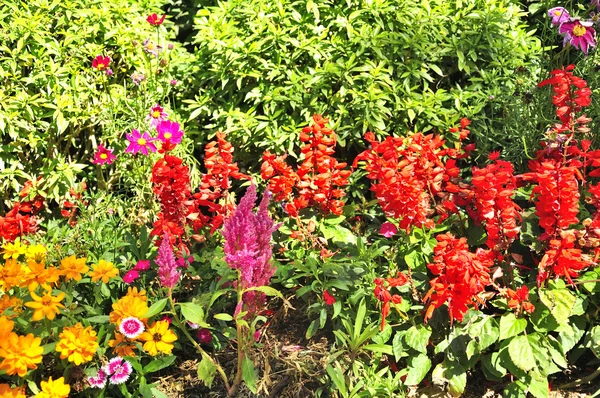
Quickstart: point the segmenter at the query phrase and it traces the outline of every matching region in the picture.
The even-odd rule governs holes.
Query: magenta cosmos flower
[[[93,59],[92,63],[92,67],[100,71],[107,69],[111,61],[111,58],[107,56],[98,55]]]
[[[126,382],[132,372],[132,365],[127,361],[120,357],[116,357],[111,359],[107,365],[102,369],[107,375],[111,375],[109,380],[111,384],[117,385]]]
[[[107,380],[107,375],[103,369],[99,369],[97,375],[92,377],[88,377],[88,379],[87,380],[91,387],[100,388],[104,388],[106,384]]]
[[[152,137],[145,131],[142,135],[137,129],[133,129],[131,134],[127,134],[126,137],[130,143],[126,150],[126,152],[134,153],[135,154],[139,152],[147,156],[151,152],[156,152],[157,150],[156,146],[151,142],[157,140]]]
[[[111,164],[115,161],[116,157],[113,153],[112,149],[107,148],[100,144],[99,143],[98,148],[95,154],[92,163],[98,165]]]
[[[148,18],[147,16],[146,21],[150,24],[154,26],[160,26],[164,22],[166,15],[167,14],[161,15],[163,16],[159,18],[157,14],[155,13],[148,15]]]
[[[563,23],[568,21],[570,17],[569,13],[568,12],[565,8],[561,7],[553,7],[555,8],[551,8],[548,12],[548,16],[552,18],[551,22],[554,26],[558,26]]]
[[[151,108],[149,113],[146,119],[149,123],[152,128],[156,128],[157,125],[161,122],[165,120],[167,120],[168,115],[165,111],[164,113],[164,108],[162,107],[158,104],[157,104]]]
[[[590,47],[596,47],[596,33],[592,26],[594,22],[582,21],[577,18],[570,18],[569,21],[562,23],[559,28],[559,33],[560,33],[565,35],[565,42],[567,41],[571,43],[571,45],[582,50],[586,55],[588,52]]]
[[[177,144],[181,142],[184,133],[181,129],[179,123],[167,120],[159,122],[156,128],[158,134],[157,138],[164,143],[169,142],[172,144]]]
[[[134,317],[127,317],[122,320],[119,326],[119,331],[128,338],[132,339],[136,338],[143,333],[145,329],[144,325],[138,318]]]

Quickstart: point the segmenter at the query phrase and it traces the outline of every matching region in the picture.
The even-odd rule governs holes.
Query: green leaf
[[[394,356],[396,361],[398,361],[404,356],[409,355],[405,353],[405,351],[404,347],[402,343],[404,334],[404,332],[397,332],[394,336],[392,344],[392,348]]]
[[[431,327],[421,324],[412,327],[408,329],[405,335],[405,341],[408,346],[420,352],[425,353],[427,352],[427,345],[432,332]]]
[[[548,382],[547,378],[540,375],[537,372],[533,372],[531,380],[529,384],[529,388],[528,392],[536,398],[549,398],[549,393]]]
[[[326,371],[335,386],[339,391],[342,397],[348,397],[347,387],[346,387],[344,375],[338,363],[337,362],[335,367],[328,365]]]
[[[172,355],[158,359],[153,360],[149,363],[143,368],[143,373],[146,374],[155,372],[165,368],[169,366],[175,362],[177,356]]]
[[[203,308],[200,305],[190,302],[179,303],[181,311],[182,316],[188,321],[192,323],[197,324],[203,327],[208,327],[205,321],[205,316]]]
[[[86,318],[87,321],[91,323],[108,323],[110,318],[109,317],[108,315],[98,315],[100,316],[95,316],[88,318]]]
[[[198,366],[197,373],[198,378],[209,388],[211,388],[213,380],[217,370],[217,366],[210,359],[205,356],[204,355],[201,361]]]
[[[165,307],[168,301],[168,299],[167,298],[163,298],[152,305],[144,315],[143,318],[150,318],[160,313]]]
[[[257,377],[256,371],[252,360],[245,356],[242,363],[242,378],[252,393],[256,393],[257,391],[256,383]]]
[[[500,327],[499,340],[503,340],[517,335],[524,331],[527,326],[527,320],[522,318],[517,319],[513,313],[508,313],[501,317],[500,322]]]
[[[385,353],[383,354],[392,355],[393,353],[393,349],[391,345],[383,344],[368,344],[363,346],[362,345],[362,349],[374,352]]]
[[[521,369],[525,371],[528,371],[532,369],[536,366],[536,363],[533,351],[528,336],[516,336],[508,345],[508,352],[513,363]]]
[[[469,327],[468,332],[471,337],[475,338],[478,342],[478,346],[479,352],[482,352],[497,341],[500,335],[500,332],[497,321],[494,318],[486,316],[481,320],[474,323]]]
[[[232,321],[233,319],[234,318],[230,315],[226,313],[218,313],[220,314],[215,314],[214,317],[215,319],[225,321]]]
[[[494,381],[500,381],[506,374],[507,370],[502,366],[499,353],[495,352],[491,354],[485,355],[481,358],[481,362],[483,366],[483,370],[487,378]]]
[[[409,357],[408,362],[408,373],[405,382],[406,385],[416,385],[420,383],[426,375],[430,369],[432,364],[428,356],[423,354],[418,355]]]
[[[540,289],[538,293],[541,301],[549,308],[552,314],[559,324],[568,323],[569,318],[576,301],[576,297],[567,289]]]
[[[267,295],[268,296],[275,296],[284,299],[283,294],[276,289],[275,289],[269,286],[261,286],[257,287],[253,287],[245,289],[244,290],[245,292],[250,291],[258,291],[263,293]]]
[[[54,353],[57,342],[53,342],[53,343],[46,344],[41,347],[43,347],[43,351],[42,355],[45,355],[53,351]]]
[[[522,382],[516,381],[506,386],[503,392],[503,397],[506,398],[526,398],[526,387]]]
[[[157,387],[152,387],[151,390],[154,398],[169,398],[169,396],[156,388]]]
[[[459,397],[463,394],[466,387],[467,380],[467,376],[466,371],[458,362],[453,361],[449,362],[447,367],[445,370],[444,375],[448,380],[449,383],[448,388],[448,392],[454,397]]]
[[[305,334],[306,339],[309,339],[313,337],[317,331],[320,323],[319,319],[314,319],[310,324]]]

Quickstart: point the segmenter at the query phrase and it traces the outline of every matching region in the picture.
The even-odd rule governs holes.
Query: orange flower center
[[[107,159],[108,157],[109,156],[105,153],[101,153],[103,154],[100,154],[100,158],[103,159]]]
[[[154,50],[155,48],[154,44],[152,43],[148,43],[147,45],[147,49],[150,50]]]
[[[587,30],[584,26],[580,25],[576,25],[573,29],[573,35],[579,37],[580,37],[586,34]]]
[[[160,113],[159,111],[155,111],[152,113],[152,117],[154,118],[158,118],[160,117]]]
[[[159,333],[155,333],[153,336],[153,340],[154,342],[158,342],[162,341],[162,335]]]
[[[137,142],[138,144],[143,146],[146,145],[147,141],[143,138],[139,138]]]
[[[51,304],[52,302],[52,298],[50,296],[44,295],[42,298],[41,302],[43,306],[47,306]]]
[[[166,139],[170,139],[172,136],[172,134],[170,133],[165,133],[164,136]]]

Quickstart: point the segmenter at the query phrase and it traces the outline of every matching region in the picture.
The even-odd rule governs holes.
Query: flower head
[[[384,237],[389,238],[393,236],[398,232],[397,228],[393,223],[385,221],[381,226],[379,233],[384,236]]]
[[[590,47],[596,47],[596,33],[593,27],[593,22],[582,21],[577,18],[570,18],[567,22],[562,23],[559,28],[559,33],[566,35],[565,36],[565,42],[569,42],[574,47],[578,48],[586,54],[588,53]]]
[[[5,398],[26,398],[25,392],[25,388],[23,387],[16,387],[12,388],[7,384],[0,384],[0,397]]]
[[[60,264],[60,269],[65,277],[66,282],[72,279],[76,281],[80,281],[84,273],[88,272],[89,268],[85,265],[86,261],[86,258],[77,258],[73,255],[63,259]]]
[[[112,69],[108,68],[108,70],[107,68],[105,72],[106,76],[108,76],[109,77],[113,75],[114,73]]]
[[[51,320],[53,320],[58,313],[60,313],[60,308],[65,308],[61,302],[65,296],[64,292],[59,293],[58,296],[52,296],[52,292],[49,287],[42,297],[38,296],[34,291],[29,291],[33,301],[25,303],[25,306],[34,309],[31,321],[38,321],[45,318]]]
[[[143,349],[151,356],[156,356],[160,352],[167,354],[170,354],[174,346],[172,343],[178,339],[174,332],[169,329],[169,322],[165,321],[156,321],[139,337],[139,340],[144,341]]]
[[[145,52],[152,55],[156,57],[158,57],[159,53],[162,48],[161,46],[156,44],[152,41],[150,39],[146,39],[143,43],[144,49]]]
[[[113,352],[118,355],[122,357],[128,356],[129,357],[135,357],[135,353],[134,349],[136,348],[135,341],[127,338],[121,333],[115,333],[115,339],[109,340],[108,345],[113,348]]]
[[[104,388],[106,385],[107,379],[107,375],[103,369],[99,369],[96,375],[97,376],[88,377],[88,379],[87,380],[91,387],[98,388]]]
[[[111,359],[107,365],[103,369],[106,374],[111,376],[109,380],[111,384],[116,384],[114,385],[122,384],[127,381],[133,370],[131,363],[127,361],[120,357],[116,357]]]
[[[158,273],[159,281],[163,287],[171,289],[176,285],[180,278],[180,273],[177,268],[177,264],[173,252],[168,234],[165,233],[158,251],[156,262],[159,266]]]
[[[137,129],[133,129],[131,134],[127,134],[126,137],[130,143],[126,150],[126,152],[137,154],[139,152],[147,156],[151,152],[156,152],[157,148],[152,142],[157,139],[151,137],[146,131],[142,135]]]
[[[164,120],[157,124],[156,128],[158,133],[157,138],[164,143],[170,142],[172,144],[179,144],[181,141],[184,133],[181,129],[179,123],[168,120]]]
[[[60,359],[68,359],[68,361],[78,365],[91,361],[98,348],[97,335],[95,331],[89,326],[84,328],[81,323],[77,323],[75,326],[69,327],[64,327],[62,332],[59,335],[59,341],[56,345],[56,351],[60,353]]]
[[[548,12],[548,16],[553,19],[551,21],[554,26],[558,26],[563,23],[569,20],[570,16],[568,12],[565,8],[561,7],[553,7],[555,8],[551,8]]]
[[[110,322],[119,325],[123,319],[130,317],[134,317],[144,321],[148,318],[144,318],[144,316],[148,310],[147,299],[139,295],[127,294],[112,305],[113,311],[109,314]]]
[[[148,15],[148,18],[147,16],[146,21],[150,24],[154,26],[158,26],[162,25],[165,19],[166,15],[167,14],[161,15],[163,16],[159,18],[157,14],[155,13]]]
[[[145,328],[143,323],[139,319],[135,317],[127,317],[122,320],[119,326],[119,330],[122,334],[128,338],[133,339],[137,338],[138,336],[142,334]]]
[[[46,381],[41,381],[41,392],[37,393],[34,398],[68,398],[70,391],[70,386],[64,383],[64,377],[60,377],[60,378],[56,380],[52,380],[52,376]]]
[[[100,71],[106,70],[111,61],[111,58],[107,56],[98,55],[93,59],[92,63],[92,67]]]
[[[199,329],[196,333],[198,340],[201,344],[209,344],[212,340],[212,335],[209,329],[205,328],[201,328],[203,329]]]
[[[139,260],[136,264],[134,268],[134,270],[139,271],[145,271],[150,269],[150,260]]]
[[[0,345],[0,357],[4,359],[0,364],[0,370],[4,370],[10,376],[17,374],[20,377],[24,377],[29,369],[37,369],[37,364],[42,363],[42,354],[44,350],[41,346],[41,338],[35,336],[31,333],[25,336],[21,336],[11,332],[8,337]]]
[[[168,114],[165,112],[163,107],[161,107],[158,103],[151,108],[149,113],[146,119],[149,123],[152,128],[156,128],[157,125],[161,122],[165,120],[167,120]]]
[[[21,245],[20,238],[16,238],[13,243],[7,243],[2,246],[3,250],[3,259],[9,259],[11,258],[16,260],[21,254],[26,254],[27,250],[27,245]]]
[[[105,147],[101,144],[99,144],[98,149],[95,154],[92,163],[98,165],[108,164],[112,164],[116,160],[116,156],[113,154],[113,150]]]
[[[326,305],[333,305],[336,301],[335,297],[332,295],[326,290],[324,290],[323,293],[323,299]]]
[[[146,77],[143,73],[136,71],[131,75],[132,82],[137,86],[139,86],[141,82],[145,80],[146,78]]]
[[[92,264],[92,271],[89,272],[92,282],[97,282],[100,280],[106,284],[110,279],[115,277],[119,275],[119,271],[112,262],[108,262],[102,259],[96,264]]]
[[[171,87],[172,86],[176,86],[178,82],[177,81],[176,79],[172,79],[170,82]]]
[[[134,269],[129,271],[123,276],[123,280],[126,284],[130,284],[134,282],[140,275],[138,271]]]

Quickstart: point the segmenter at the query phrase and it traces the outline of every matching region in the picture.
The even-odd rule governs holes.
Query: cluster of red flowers
[[[572,278],[576,278],[580,271],[593,265],[592,259],[587,255],[583,254],[582,250],[576,247],[576,236],[572,230],[560,231],[560,239],[551,239],[549,242],[549,248],[544,255],[538,266],[539,271],[537,279],[539,285],[549,277],[549,269],[555,276],[564,277],[572,284]]]
[[[320,115],[313,115],[313,124],[303,129],[300,134],[300,139],[305,145],[300,149],[304,156],[302,162],[296,171],[286,164],[284,156],[275,156],[267,151],[263,156],[263,163],[261,167],[261,175],[264,180],[269,181],[269,189],[275,194],[275,200],[288,200],[285,208],[289,215],[293,217],[297,216],[299,211],[308,207],[318,207],[323,214],[341,214],[344,204],[341,198],[345,197],[345,192],[340,188],[347,185],[351,170],[345,170],[347,164],[338,162],[334,157],[336,141],[334,131],[326,126],[328,120]],[[292,195],[294,186],[298,191],[297,197]]]
[[[210,233],[214,233],[223,223],[224,217],[235,209],[228,191],[231,187],[231,179],[250,179],[250,177],[240,172],[237,163],[233,162],[234,147],[226,140],[225,133],[217,132],[216,136],[217,140],[206,145],[204,162],[207,172],[202,175],[201,182],[198,192],[194,193],[188,202],[189,220],[196,232],[200,231],[204,226],[210,226]]]
[[[495,256],[493,251],[478,248],[474,254],[470,252],[465,238],[458,239],[449,233],[436,236],[438,242],[434,250],[434,261],[427,266],[436,277],[430,281],[431,288],[424,299],[431,301],[426,311],[425,320],[431,318],[434,309],[447,303],[450,319],[461,321],[470,304],[476,306],[483,301],[478,295],[484,291],[485,287],[491,284],[489,268],[493,265]]]
[[[471,193],[476,212],[470,212],[475,221],[485,223],[487,235],[486,245],[491,249],[499,251],[503,249],[507,249],[518,235],[520,229],[517,222],[519,208],[512,199],[516,185],[513,166],[510,162],[498,160],[499,152],[493,152],[488,158],[494,162],[481,169],[474,166],[473,171]]]
[[[359,161],[365,161],[369,179],[374,181],[371,187],[380,205],[387,216],[399,219],[399,227],[408,231],[412,226],[434,228],[434,223],[432,217],[435,212],[432,203],[436,197],[442,201],[437,210],[446,218],[448,212],[453,212],[457,210],[453,200],[453,194],[460,191],[459,187],[451,181],[459,175],[460,170],[456,165],[456,160],[467,155],[459,149],[444,147],[445,142],[441,135],[431,135],[415,134],[405,139],[388,136],[382,143],[376,140],[374,134],[369,132],[364,137],[371,144],[371,148],[356,157],[352,167],[357,167]],[[469,132],[466,127],[470,122],[464,118],[461,122],[461,129],[455,128],[450,132],[459,132],[459,141],[467,137]],[[450,158],[444,163],[445,156]]]
[[[161,205],[161,210],[155,223],[151,235],[159,237],[159,246],[165,233],[169,236],[171,244],[183,249],[184,245],[181,239],[185,232],[186,218],[188,211],[187,207],[185,203],[191,194],[190,187],[189,169],[183,162],[181,158],[165,153],[164,157],[158,160],[153,167],[151,181],[153,185],[153,191],[158,198]]]
[[[405,285],[408,281],[407,277],[399,271],[396,277],[389,277],[385,279],[381,278],[375,278],[374,282],[376,286],[374,292],[375,297],[382,303],[381,314],[382,319],[380,328],[382,331],[385,327],[386,319],[390,312],[391,307],[390,303],[399,304],[402,302],[401,296],[394,294],[393,296],[388,289],[395,287],[399,287]]]
[[[63,207],[61,210],[61,215],[66,218],[68,218],[68,221],[71,226],[75,226],[77,223],[77,216],[79,212],[78,210],[83,207],[84,208],[87,206],[88,202],[83,199],[83,194],[87,188],[87,184],[85,182],[81,182],[78,189],[72,186],[69,190],[70,198],[63,202]]]
[[[12,209],[6,213],[4,217],[0,216],[0,237],[8,242],[12,242],[18,237],[35,232],[37,229],[39,221],[36,215],[43,209],[44,203],[42,196],[38,195],[34,195],[33,199],[27,200],[22,199],[32,195],[33,182],[28,180],[25,184],[19,195],[22,200],[14,203]]]
[[[508,304],[509,308],[521,310],[531,314],[535,311],[535,307],[529,300],[529,289],[524,285],[517,289],[516,291],[509,288],[504,292],[508,299]]]

